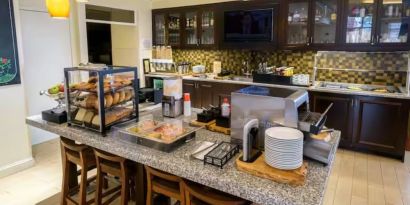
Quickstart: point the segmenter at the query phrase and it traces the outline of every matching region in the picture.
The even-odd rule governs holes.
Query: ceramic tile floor
[[[329,179],[328,185],[324,199],[324,205],[353,204],[351,205],[362,204],[376,205],[379,204],[410,205],[410,159],[405,163],[395,160],[382,157],[344,150],[338,150],[335,161],[334,168]],[[37,165],[29,169],[4,178],[0,179],[0,205],[55,205],[59,204],[59,194],[61,183],[61,165],[59,140],[54,140],[34,146],[33,153]]]

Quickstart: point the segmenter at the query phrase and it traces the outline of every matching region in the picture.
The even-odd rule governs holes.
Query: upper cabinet
[[[169,45],[175,47],[181,47],[181,33],[182,35],[181,29],[182,15],[180,12],[164,11],[154,11],[152,16],[153,22],[152,27],[153,25],[153,45]]]
[[[381,0],[379,10],[378,33],[376,37],[376,42],[380,44],[408,44],[408,37],[409,29],[408,27],[410,15],[410,7],[409,2],[405,3],[401,0]]]
[[[355,48],[355,49],[359,48],[367,50],[403,50],[408,49],[408,34],[409,30],[408,25],[409,23],[410,9],[409,5],[400,0],[348,0],[345,11],[346,16],[344,20],[345,32],[344,45]]]
[[[331,45],[337,43],[338,15],[338,10],[340,6],[337,0],[314,0],[312,6],[313,16],[312,20],[313,22],[311,38],[310,42],[315,45]]]
[[[212,48],[269,50],[277,48],[287,50],[287,49],[300,50],[306,49],[315,50],[376,51],[387,51],[410,50],[409,32],[410,14],[410,2],[402,0],[268,0],[251,0],[247,1],[235,1],[212,4],[153,10],[153,45],[169,45],[175,48]]]
[[[214,11],[210,10],[202,10],[185,10],[185,21],[184,26],[185,24],[184,30],[183,28],[185,38],[183,47],[194,48],[214,47],[216,42],[215,37],[215,24]]]
[[[192,7],[177,8],[154,10],[153,13],[153,45],[164,45],[171,46],[174,48],[196,48],[213,47],[216,45],[215,32],[215,13],[212,9]]]
[[[310,31],[309,22],[310,18],[309,11],[310,4],[309,1],[289,1],[288,6],[288,10],[287,8],[288,14],[287,21],[286,44],[291,46],[300,45],[302,46],[309,45],[310,41],[309,32]]]
[[[342,2],[338,0],[292,0],[290,1],[283,1],[281,6],[286,13],[286,18],[282,13],[281,18],[284,23],[286,32],[284,32],[285,36],[282,36],[282,47],[287,48],[297,48],[332,47],[337,43],[338,38],[339,12]]]

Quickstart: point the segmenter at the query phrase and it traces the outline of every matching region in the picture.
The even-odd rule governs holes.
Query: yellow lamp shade
[[[70,9],[70,0],[46,0],[46,5],[49,13],[51,17],[56,18],[65,19],[69,17]]]

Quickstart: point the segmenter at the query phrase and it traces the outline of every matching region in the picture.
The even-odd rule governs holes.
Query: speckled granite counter
[[[290,86],[273,84],[257,83],[244,81],[226,80],[221,80],[205,78],[201,78],[190,76],[183,76],[183,79],[188,80],[203,81],[210,82],[229,83],[233,84],[252,85],[262,86],[269,87],[288,88],[295,89],[302,89],[310,91],[334,93],[338,94],[355,95],[367,96],[378,97],[392,98],[401,99],[410,99],[410,93],[400,93],[396,94],[392,93],[380,93],[363,91],[347,90],[340,89],[324,88],[318,86],[319,82],[315,82],[317,84],[309,87],[297,86]],[[146,74],[145,77],[169,77],[169,75],[163,74]]]
[[[122,141],[114,137],[112,133],[108,133],[108,137],[101,137],[99,134],[76,127],[68,127],[64,124],[60,125],[43,121],[39,115],[26,118],[27,124],[91,146],[167,172],[243,198],[260,204],[271,205],[314,205],[321,204],[329,175],[331,170],[334,157],[332,157],[332,163],[327,166],[313,161],[309,161],[307,180],[305,186],[294,187],[287,185],[277,183],[236,170],[233,158],[223,169],[208,165],[204,165],[201,161],[189,158],[189,154],[193,151],[196,142],[202,140],[213,141],[217,140],[222,141],[229,141],[229,136],[211,132],[203,129],[198,131],[195,139],[183,146],[170,153],[165,153],[146,147]],[[154,119],[162,118],[158,109],[150,113],[141,114],[141,119],[154,117]],[[332,143],[339,143],[340,137],[340,132],[334,132],[332,139]],[[189,117],[183,121],[191,121]]]

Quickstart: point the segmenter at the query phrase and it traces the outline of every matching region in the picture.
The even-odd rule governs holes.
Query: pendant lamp
[[[46,5],[49,13],[52,18],[62,19],[66,19],[69,17],[70,11],[70,0],[46,0]]]

